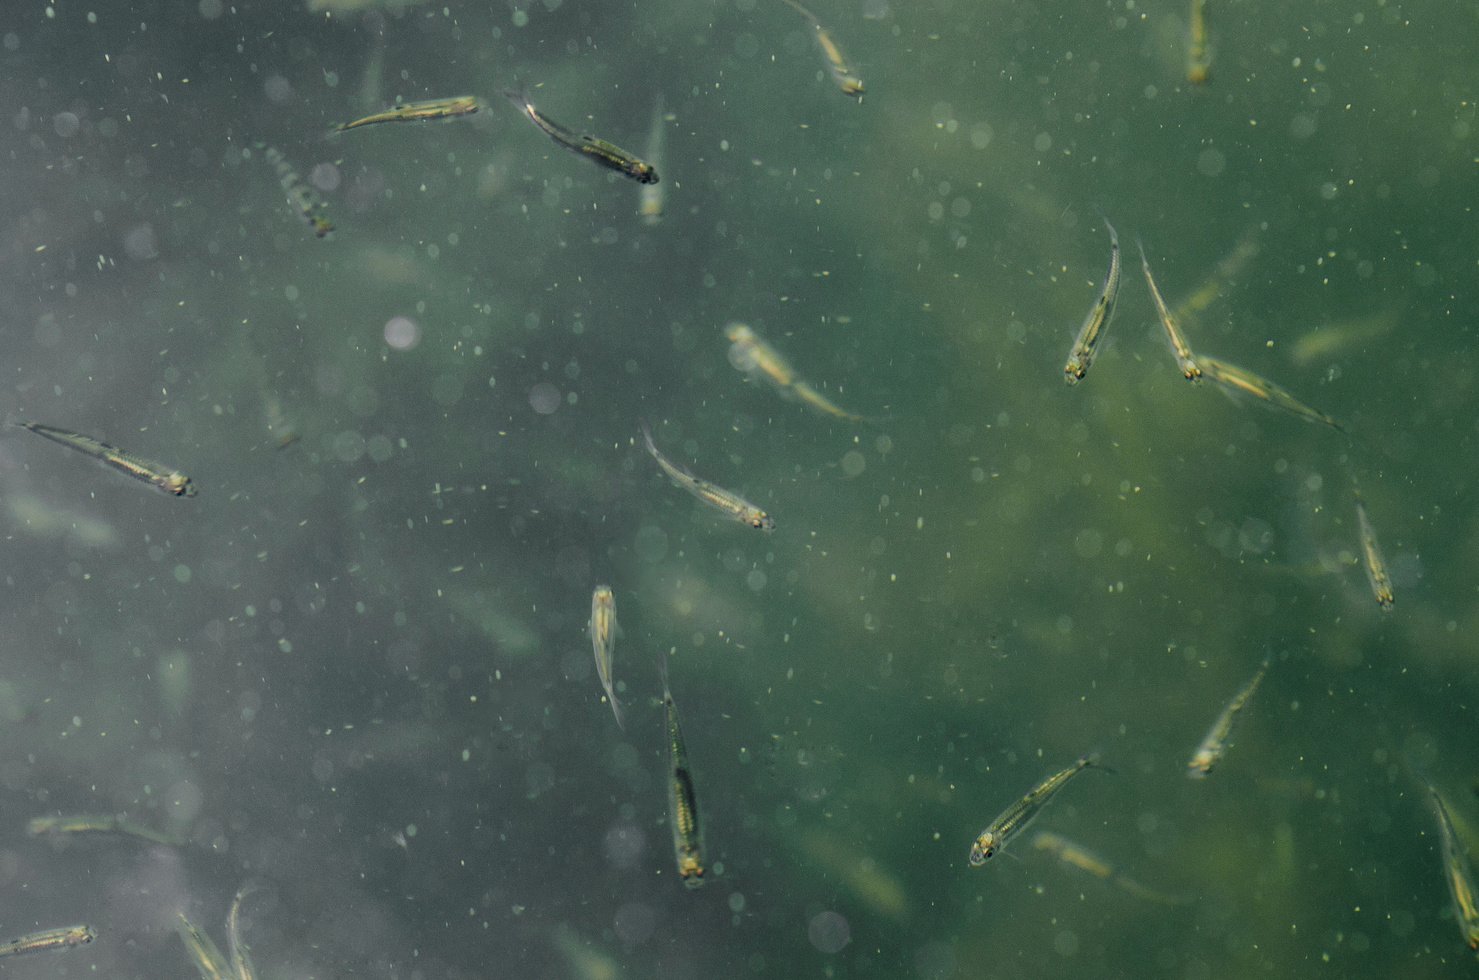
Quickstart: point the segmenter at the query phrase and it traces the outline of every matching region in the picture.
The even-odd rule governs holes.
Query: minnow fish
[[[1234,696],[1227,704],[1186,765],[1189,778],[1200,779],[1206,777],[1225,754],[1228,744],[1228,739],[1236,716],[1241,711],[1257,689],[1270,665],[1270,660],[1266,658],[1256,673]]]
[[[255,889],[250,882],[238,890],[230,907],[226,922],[230,965],[235,973],[235,980],[256,980],[255,968],[250,958],[249,949],[241,939],[240,918],[240,911],[244,898]]]
[[[1014,837],[1036,818],[1051,800],[1074,777],[1088,768],[1098,766],[1097,757],[1085,756],[1072,765],[1049,776],[1004,811],[981,832],[971,846],[969,860],[970,866],[980,866],[997,853]]]
[[[503,94],[538,128],[559,145],[599,164],[644,184],[656,184],[659,179],[656,169],[650,164],[606,141],[592,136],[576,134],[560,125],[539,111],[523,94],[507,90]]]
[[[1435,787],[1429,783],[1428,787],[1438,820],[1445,877],[1453,904],[1455,917],[1465,941],[1471,949],[1479,950],[1479,900],[1473,872],[1455,831],[1445,803]]]
[[[692,776],[676,708],[668,680],[667,654],[659,660],[663,691],[663,702],[669,753],[669,818],[679,876],[690,889],[702,886],[704,877],[702,830]]]
[[[1357,489],[1355,502],[1358,520],[1360,540],[1366,574],[1375,600],[1383,611],[1391,612],[1394,602],[1394,595],[1391,580],[1374,531],[1366,511],[1363,500]]]
[[[36,817],[28,822],[27,831],[30,836],[52,835],[113,834],[133,837],[168,846],[178,846],[184,843],[183,839],[162,833],[120,817],[108,815],[64,815]]]
[[[661,220],[665,207],[666,183],[653,181],[642,183],[639,189],[639,216],[645,225],[655,225]],[[659,93],[654,109],[653,121],[645,153],[646,158],[652,167],[661,167],[665,141],[666,123],[663,98]]]
[[[1283,388],[1249,371],[1207,355],[1197,355],[1197,362],[1206,377],[1222,386],[1225,392],[1252,396],[1266,406],[1280,409],[1307,420],[1321,423],[1345,434],[1345,428],[1332,417],[1304,403]]]
[[[1211,57],[1208,44],[1208,34],[1205,13],[1205,0],[1190,0],[1188,45],[1187,50],[1187,79],[1191,84],[1200,85],[1207,83],[1210,78]]]
[[[798,376],[787,360],[773,347],[761,338],[748,326],[742,323],[730,323],[724,332],[730,342],[729,359],[732,365],[752,378],[761,377],[771,384],[785,397],[794,397],[820,413],[855,422],[862,421],[862,417],[839,407]]]
[[[197,492],[190,478],[177,470],[143,458],[85,435],[33,422],[17,422],[12,424],[89,456],[108,466],[133,478],[150,484],[171,495],[193,497]]]
[[[365,126],[393,122],[438,120],[476,113],[480,107],[475,97],[464,96],[452,98],[404,103],[336,127],[334,132],[342,132]]]
[[[782,0],[805,18],[812,28],[819,48],[823,54],[834,82],[843,94],[860,99],[864,92],[864,83],[854,70],[830,33],[823,28],[820,22],[814,15],[795,0]]]
[[[625,729],[621,709],[614,691],[613,672],[612,668],[617,627],[613,591],[608,585],[598,585],[593,592],[588,630],[592,643],[599,678],[609,700],[619,727]]]
[[[302,180],[291,164],[278,149],[258,141],[255,146],[273,166],[277,173],[280,184],[289,201],[309,225],[319,239],[326,238],[336,227],[321,213],[325,206],[314,190]]]
[[[1032,842],[1034,849],[1049,852],[1062,862],[1115,885],[1134,897],[1169,905],[1184,904],[1186,900],[1148,887],[1122,874],[1107,860],[1075,842],[1050,831],[1039,831],[1034,836]]]
[[[1083,379],[1091,365],[1100,342],[1105,334],[1112,319],[1121,277],[1121,265],[1120,248],[1116,231],[1105,218],[1104,223],[1109,232],[1111,240],[1111,255],[1106,276],[1094,303],[1085,319],[1075,340],[1064,368],[1066,382],[1071,385]]]
[[[774,531],[775,522],[766,512],[733,493],[699,478],[668,460],[657,448],[649,428],[644,424],[642,430],[646,448],[672,482],[711,507],[727,515],[732,519],[767,532]]]
[[[1142,269],[1150,291],[1153,301],[1179,367],[1187,381],[1199,382],[1203,372],[1198,365],[1190,348],[1180,330],[1175,317],[1163,298],[1154,280],[1143,245],[1137,238],[1137,243],[1142,261]]]
[[[11,941],[0,943],[0,957],[15,956],[61,949],[71,948],[89,943],[96,937],[95,931],[88,925],[80,924],[66,927],[47,929],[27,934]]]
[[[231,964],[207,934],[188,919],[183,912],[178,912],[179,923],[176,928],[194,964],[203,980],[240,980],[235,975]]]

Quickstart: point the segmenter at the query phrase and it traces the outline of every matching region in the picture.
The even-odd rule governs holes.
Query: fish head
[[[1072,385],[1083,379],[1087,373],[1088,365],[1079,356],[1073,356],[1067,362],[1064,369],[1066,383]]]
[[[864,93],[864,85],[861,79],[852,75],[844,75],[838,79],[838,85],[843,94],[857,98],[861,98]]]
[[[773,531],[775,527],[775,523],[772,517],[762,510],[755,509],[750,512],[748,522],[752,527],[759,529],[768,533]]]
[[[687,888],[693,889],[703,886],[705,872],[698,855],[691,852],[686,852],[679,857],[679,874]]]
[[[172,471],[164,479],[162,485],[163,489],[172,494],[178,496],[192,497],[196,495],[197,490],[189,477],[177,471]]]
[[[634,161],[626,167],[629,175],[644,185],[655,184],[659,182],[659,177],[655,167],[643,161]]]
[[[1000,844],[994,831],[988,830],[982,833],[972,845],[969,857],[970,866],[980,866],[995,854]]]

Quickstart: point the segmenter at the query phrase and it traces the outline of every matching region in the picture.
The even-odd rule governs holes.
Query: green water
[[[1185,83],[1187,3],[830,2],[813,8],[867,84],[860,102],[836,90],[805,20],[781,2],[437,4],[326,15],[289,0],[17,5],[0,18],[1,312],[5,415],[85,432],[189,472],[200,496],[175,500],[16,429],[0,439],[5,569],[0,608],[0,936],[86,921],[99,935],[87,948],[8,962],[8,976],[195,976],[173,926],[181,909],[224,944],[226,908],[248,880],[242,923],[261,977],[1467,977],[1476,966],[1454,920],[1421,774],[1442,790],[1463,839],[1479,842],[1473,580],[1474,314],[1475,12],[1438,3],[1208,4],[1213,78],[1200,90]],[[1215,281],[1182,322],[1192,346],[1267,377],[1342,423],[1352,436],[1186,384],[1168,352],[1140,270],[1137,235],[1172,306]],[[638,186],[557,147],[499,94],[517,88],[562,125],[643,153],[659,94],[666,105],[662,222],[638,219]],[[666,812],[667,762],[656,658],[665,650],[693,769],[709,870],[699,891],[678,882]],[[820,415],[731,367],[723,328],[746,321],[860,424]],[[1044,777],[1092,751],[1114,772],[1075,778],[1027,833],[980,869],[966,865],[974,835]],[[1124,280],[1106,345],[1083,383],[1066,387],[1061,367],[1109,258],[1101,213],[1120,231]],[[663,479],[638,436],[644,419],[673,461],[769,511],[773,535],[728,522]],[[52,813],[120,814],[190,843],[28,838],[26,820]],[[603,700],[584,627],[595,584],[616,592],[622,731]],[[1208,780],[1183,775],[1197,742],[1267,654],[1272,666]],[[468,119],[327,131],[398,101],[466,95],[484,106]],[[1352,477],[1358,479],[1395,583],[1395,609],[1381,613],[1360,568]],[[337,231],[320,241],[287,201],[256,141],[275,147],[318,192]],[[1033,849],[1037,829],[1065,835],[1167,900],[1139,896]],[[1257,251],[1227,277],[1215,270],[1243,242]]]

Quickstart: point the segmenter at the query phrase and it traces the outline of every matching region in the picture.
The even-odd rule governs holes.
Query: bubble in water
[[[548,382],[541,382],[534,385],[529,391],[529,402],[536,412],[543,415],[553,414],[558,408],[561,400],[560,392],[556,386]]]
[[[830,910],[821,912],[811,918],[808,928],[808,937],[814,947],[825,953],[832,954],[841,951],[850,941],[850,930],[848,922],[842,915]]]
[[[409,350],[413,348],[420,342],[421,332],[419,325],[412,319],[402,316],[396,316],[387,321],[384,327],[384,338],[386,343],[395,350]]]

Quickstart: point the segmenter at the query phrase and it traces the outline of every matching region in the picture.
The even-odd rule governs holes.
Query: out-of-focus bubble
[[[336,190],[342,182],[342,175],[338,167],[328,162],[322,162],[313,167],[308,176],[309,183],[318,190],[327,193]]]
[[[269,101],[280,104],[287,102],[291,98],[293,93],[291,85],[287,79],[280,75],[274,74],[269,76],[264,80],[263,87],[264,94]]]
[[[808,928],[808,937],[813,946],[824,953],[833,954],[841,951],[850,941],[850,928],[846,919],[838,913],[829,910],[818,913],[811,918]]]
[[[148,223],[143,223],[132,228],[125,234],[123,242],[125,254],[130,258],[137,260],[146,260],[156,258],[158,254],[156,237],[152,226]]]
[[[1226,156],[1215,148],[1207,148],[1199,154],[1197,165],[1198,172],[1209,177],[1216,177],[1222,174],[1226,166]]]
[[[421,327],[412,319],[402,316],[395,316],[386,322],[383,333],[385,342],[393,349],[403,351],[412,349],[421,341]]]
[[[356,461],[364,454],[366,443],[362,434],[353,430],[347,430],[337,434],[333,441],[333,451],[335,458],[346,463],[351,463]]]
[[[845,477],[854,478],[861,474],[866,469],[866,460],[863,454],[855,450],[851,450],[844,455],[841,460],[841,467]]]
[[[200,813],[204,798],[203,793],[195,784],[187,780],[181,780],[168,788],[165,798],[169,808],[168,812],[170,820],[177,825],[186,824],[195,819]]]
[[[548,382],[541,382],[534,385],[529,391],[529,402],[536,412],[543,415],[548,415],[553,413],[558,409],[561,399],[560,391],[552,384]]]
[[[613,866],[619,868],[631,868],[636,867],[645,848],[645,836],[639,827],[630,823],[623,823],[612,826],[605,835],[603,849],[607,861]]]
[[[55,115],[53,121],[53,128],[58,136],[66,138],[76,135],[80,128],[80,120],[76,114],[64,111]]]
[[[614,918],[614,929],[618,937],[629,946],[644,942],[652,935],[656,921],[656,913],[650,906],[640,903],[630,903],[619,907]]]

